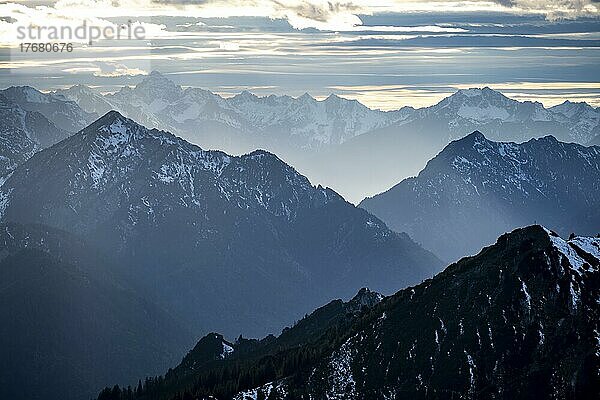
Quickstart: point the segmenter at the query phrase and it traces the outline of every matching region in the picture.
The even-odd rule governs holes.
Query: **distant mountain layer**
[[[430,124],[439,129],[429,131],[428,134],[438,136],[448,141],[458,139],[475,130],[480,130],[488,137],[495,140],[521,142],[534,138],[552,135],[561,140],[586,144],[600,134],[600,114],[597,110],[585,103],[573,103],[566,101],[560,105],[546,109],[540,102],[520,102],[505,96],[501,93],[486,87],[482,89],[473,88],[459,91],[433,106],[416,110],[413,116],[403,123],[413,129],[419,127],[424,128],[423,124]]]
[[[564,235],[574,232],[594,235],[600,231],[600,148],[563,143],[550,136],[520,144],[497,142],[486,139],[481,133],[477,132],[453,142],[427,164],[417,177],[406,179],[382,194],[364,200],[360,206],[382,219],[393,229],[407,233],[418,242],[446,260],[455,260],[467,254],[473,254],[500,234],[537,221],[551,227]]]
[[[111,112],[80,132],[50,148],[39,152],[18,168],[0,189],[0,218],[6,222],[38,223],[62,229],[87,239],[116,260],[114,273],[150,300],[164,307],[198,334],[214,329],[229,335],[245,334],[260,335],[275,331],[331,297],[350,297],[359,286],[367,285],[386,293],[428,277],[440,270],[441,262],[405,235],[392,232],[378,219],[346,202],[332,190],[312,186],[307,179],[273,155],[264,151],[233,157],[219,151],[205,151],[166,132],[147,129],[115,112]]]
[[[551,134],[560,141],[594,145],[598,139],[600,130],[600,112],[586,104],[566,102],[562,105],[546,109],[540,103],[515,101],[490,88],[461,90],[433,106],[416,110],[403,120],[350,139],[323,154],[318,154],[301,161],[302,172],[317,182],[326,182],[353,202],[388,189],[403,179],[415,175],[451,141],[459,139],[477,130],[492,140],[521,143],[533,138],[541,138]]]
[[[206,148],[221,149],[236,153],[244,153],[260,147],[272,150],[293,148],[313,150],[339,144],[350,138],[401,119],[405,116],[403,112],[386,112],[371,110],[358,102],[344,99],[333,95],[320,102],[307,94],[297,98],[278,96],[258,97],[246,91],[231,98],[225,98],[206,90],[195,88],[184,89],[157,72],[153,72],[133,88],[125,87],[115,93],[103,95],[83,85],[78,85],[66,90],[59,90],[54,94],[76,102],[88,111],[102,114],[112,109],[120,112],[147,126],[168,130]]]
[[[600,238],[575,237],[566,241],[541,226],[530,226],[501,236],[494,245],[484,249],[476,256],[464,258],[433,278],[381,300],[373,297],[358,311],[346,311],[349,306],[334,302],[314,312],[277,338],[271,337],[258,341],[239,339],[233,344],[218,334],[211,334],[200,341],[179,366],[162,377],[146,379],[145,384],[129,391],[116,388],[103,390],[98,400],[146,399],[274,399],[384,399],[397,398],[440,399],[454,398],[477,399],[520,399],[541,398],[582,399],[595,398],[600,380],[599,304]],[[322,330],[305,330],[306,325],[319,326]],[[297,338],[291,342],[286,339],[290,334]]]
[[[108,260],[100,256],[96,250],[79,239],[65,232],[40,225],[9,224],[0,224],[0,317],[3,322],[0,328],[0,399],[78,400],[89,398],[109,382],[135,381],[140,375],[158,373],[179,360],[180,354],[191,342],[185,328],[155,305],[142,299],[107,272],[111,269]]]
[[[25,86],[20,86],[0,90],[0,187],[16,168],[37,152],[54,144],[68,137],[86,126],[96,118],[97,114],[84,112],[76,103],[63,97],[41,92],[31,87]]]
[[[75,101],[87,111],[102,114],[113,109],[147,126],[167,130],[207,149],[219,149],[235,154],[242,154],[260,148],[273,152],[292,165],[314,182],[334,188],[348,200],[358,202],[366,196],[381,192],[404,178],[414,175],[450,141],[463,137],[477,129],[493,140],[521,142],[551,134],[563,141],[585,144],[592,143],[600,137],[600,112],[585,103],[565,103],[548,109],[538,102],[519,102],[489,88],[461,90],[433,106],[415,110],[409,107],[390,112],[371,110],[358,102],[333,95],[319,102],[307,94],[297,98],[278,96],[258,97],[246,91],[229,99],[206,90],[180,87],[158,72],[153,72],[133,88],[125,87],[115,93],[105,95],[82,85],[55,92],[55,96]]]
[[[0,187],[17,166],[23,163],[36,152],[57,142],[69,136],[70,133],[57,127],[38,111],[28,111],[14,101],[9,99],[0,91]]]
[[[99,116],[94,112],[85,112],[76,102],[68,100],[61,96],[56,96],[50,93],[43,93],[29,86],[19,86],[17,87],[11,87],[0,91],[3,96],[12,102],[17,104],[23,109],[27,111],[34,111],[40,113],[59,129],[73,133],[78,131],[86,126]]]

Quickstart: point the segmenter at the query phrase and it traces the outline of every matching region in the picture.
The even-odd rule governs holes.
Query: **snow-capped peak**
[[[149,103],[156,99],[166,99],[175,100],[184,90],[173,82],[157,71],[152,71],[152,72],[137,85],[136,85],[134,90],[139,93],[149,96],[155,96],[155,98],[148,97]]]
[[[76,177],[77,182],[73,181],[74,186],[92,192],[101,192],[110,188],[112,184],[125,181],[133,174],[144,179],[150,187],[164,189],[168,194],[180,193],[184,207],[197,208],[206,192],[197,188],[209,181],[217,188],[217,194],[238,207],[244,209],[264,210],[276,216],[293,219],[303,203],[322,204],[341,199],[330,190],[313,187],[307,178],[269,152],[258,150],[244,156],[232,157],[220,151],[206,151],[167,132],[146,128],[123,116],[116,111],[110,111],[73,138],[73,143],[79,149],[69,162],[72,168],[87,172]],[[155,203],[165,201],[159,189],[160,196],[154,199]]]
[[[154,129],[150,130],[132,120],[125,117],[116,111],[112,110],[90,125],[81,132],[86,137],[91,137],[95,143],[95,147],[106,153],[115,155],[116,154],[123,156],[134,154],[138,151],[132,146],[132,142],[147,139],[153,140],[159,145],[167,144],[174,145],[178,142],[177,138],[170,133]],[[200,151],[196,146],[189,145],[190,148]]]
[[[35,103],[49,103],[50,101],[47,95],[29,86],[22,86],[17,88],[23,95],[28,102]]]
[[[87,86],[82,84],[78,84],[73,86],[69,89],[71,89],[74,91],[91,94],[96,94],[96,92],[94,90]]]
[[[32,87],[28,86],[13,86],[3,90],[4,94],[10,99],[17,102],[22,103],[36,103],[41,106],[51,103],[59,101],[64,102],[65,100],[57,97],[52,93],[44,93]]]
[[[142,81],[143,82],[163,83],[169,86],[171,86],[175,85],[174,83],[158,71],[157,70],[153,70],[152,72],[145,77]]]
[[[471,88],[467,89],[462,89],[457,92],[457,94],[461,94],[467,96],[467,97],[471,97],[480,96],[481,94],[481,89],[477,88]]]
[[[509,113],[508,108],[519,102],[508,98],[502,94],[487,87],[483,88],[478,88],[462,89],[450,96],[442,100],[437,104],[424,110],[430,110],[436,113],[445,112],[468,119],[479,121],[495,119],[499,119],[503,120],[509,118]]]
[[[332,93],[323,101],[331,103],[335,103],[346,100],[333,93]]]
[[[234,96],[233,99],[240,100],[244,100],[246,101],[251,100],[255,100],[259,98],[258,96],[252,93],[247,90],[245,90],[240,93]]]
[[[86,129],[88,131],[92,131],[105,132],[110,134],[113,133],[122,133],[126,125],[138,125],[135,122],[125,117],[117,111],[111,110],[97,120]]]
[[[482,96],[484,88],[469,88],[467,89],[461,89],[456,92],[455,95],[460,96],[473,97]]]
[[[488,141],[484,134],[477,130],[476,130],[471,133],[460,140],[464,140],[465,142],[474,143],[479,143],[483,142]]]
[[[598,111],[585,102],[572,102],[566,99],[566,101],[558,105],[551,107],[550,110],[555,113],[561,114],[568,118],[572,118],[581,113],[588,112],[594,114]]]
[[[503,94],[488,87],[480,88],[463,89],[444,99],[435,105],[421,110],[419,115],[429,115],[444,116],[450,120],[450,126],[460,126],[466,122],[478,124],[513,122],[540,121],[552,121],[552,113],[545,109],[541,103],[525,101],[521,102],[507,97]]]
[[[316,102],[316,99],[309,94],[308,93],[304,93],[304,94],[297,98],[296,100],[306,103],[309,102]]]
[[[110,134],[124,134],[128,129],[128,120],[116,111],[111,111],[105,115],[106,119],[106,123],[99,128],[99,132],[106,132]]]
[[[453,96],[459,97],[462,96],[470,98],[479,97],[484,97],[489,99],[494,98],[509,99],[500,92],[499,92],[488,87],[481,88],[475,88],[461,89],[456,92]]]

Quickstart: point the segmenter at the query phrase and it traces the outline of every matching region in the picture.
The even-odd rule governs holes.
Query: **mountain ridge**
[[[358,314],[331,326],[315,341],[308,341],[300,348],[292,347],[275,354],[264,352],[262,356],[246,359],[235,351],[230,358],[213,357],[213,361],[189,372],[187,380],[179,380],[171,371],[163,377],[151,378],[135,392],[105,389],[98,398],[104,400],[145,399],[210,398],[243,400],[261,398],[279,400],[291,398],[331,399],[384,399],[410,395],[417,398],[479,398],[522,399],[558,395],[565,399],[592,398],[599,381],[598,305],[595,294],[599,289],[600,239],[576,236],[566,240],[538,224],[504,234],[492,245],[447,267],[444,271],[418,285],[401,290],[364,309]],[[281,339],[272,337],[263,340],[275,344]]]
[[[250,102],[274,105],[281,103],[287,106],[294,102],[302,104],[312,103],[335,104],[346,106],[357,105],[359,109],[355,109],[354,114],[359,110],[366,110],[391,117],[383,125],[371,127],[370,131],[387,125],[397,123],[404,124],[415,118],[422,118],[424,114],[434,114],[453,105],[454,100],[471,101],[487,106],[487,113],[469,115],[467,109],[462,108],[455,113],[462,118],[479,120],[479,122],[486,122],[486,117],[490,119],[500,119],[506,122],[515,121],[527,116],[535,121],[550,121],[558,114],[564,117],[569,118],[575,114],[573,108],[585,108],[596,125],[585,127],[579,126],[578,129],[584,128],[588,131],[598,128],[600,118],[595,109],[585,102],[573,103],[567,100],[562,104],[546,108],[542,103],[535,101],[519,101],[508,97],[500,92],[488,87],[461,89],[433,105],[415,109],[408,107],[402,107],[396,110],[384,111],[369,108],[355,99],[348,100],[334,93],[330,94],[322,100],[318,100],[306,93],[301,96],[295,98],[285,95],[274,95],[258,96],[246,90],[231,97],[226,98],[205,89],[195,88],[182,88],[157,71],[153,71],[137,85],[143,96],[150,97],[154,100],[159,99],[175,100],[187,93],[200,92],[215,99],[216,103],[222,105],[231,103],[238,106]],[[506,115],[498,108],[494,114],[494,103],[514,109],[512,116]],[[106,99],[117,98],[121,95],[117,92],[106,97],[87,87],[88,93],[94,93]],[[70,89],[55,91],[68,98],[77,99],[72,93]],[[589,131],[588,136],[576,137],[583,144],[590,141],[597,135],[591,136]],[[249,110],[238,109],[234,111],[245,115],[249,122],[254,119],[248,115]],[[415,112],[408,118],[401,115],[410,109]],[[135,87],[125,89],[126,94],[136,90]],[[351,137],[357,136],[368,131],[354,133]],[[161,101],[162,106],[168,105]],[[75,88],[83,86],[78,84]],[[565,110],[569,107],[570,111]]]
[[[64,98],[58,97],[51,93],[43,93],[32,87],[28,86],[12,86],[0,91],[6,98],[14,102],[27,111],[36,111],[43,115],[58,128],[73,133],[78,131],[97,118],[97,114],[94,112],[89,113],[82,110],[76,102]]]
[[[69,132],[58,128],[42,114],[36,111],[27,111],[17,103],[9,99],[0,91],[0,187],[4,183],[17,167],[38,151],[55,143],[69,136]]]
[[[256,148],[264,148],[276,154],[314,182],[331,187],[355,204],[365,197],[381,192],[405,177],[414,175],[449,142],[478,129],[494,140],[523,142],[531,138],[552,134],[562,141],[573,141],[583,144],[594,143],[600,133],[600,112],[588,106],[585,112],[567,112],[564,107],[544,107],[540,102],[519,102],[487,87],[462,89],[432,106],[416,109],[406,107],[391,111],[372,110],[355,100],[347,100],[333,93],[322,100],[316,100],[308,94],[297,97],[271,95],[260,97],[246,91],[227,98],[203,89],[176,85],[165,76],[155,71],[140,82],[140,87],[125,87],[112,94],[89,94],[83,98],[79,89],[55,92],[84,104],[97,104],[87,110],[106,111],[108,106],[134,118],[145,125],[167,130],[206,149],[221,149],[230,154],[244,154]]]
[[[220,151],[207,151],[165,132],[141,126],[115,112],[110,112],[87,128],[50,148],[37,153],[17,170],[0,189],[0,220],[5,221],[46,224],[91,239],[102,249],[120,260],[117,276],[135,285],[135,289],[171,311],[177,318],[188,321],[195,332],[205,332],[208,326],[225,334],[256,333],[275,330],[330,296],[350,296],[356,287],[367,285],[387,292],[396,285],[419,281],[435,272],[442,263],[432,254],[424,250],[406,235],[393,232],[378,219],[348,203],[331,189],[313,186],[307,178],[269,152],[258,150],[244,156],[230,156]]]
[[[455,259],[465,254],[471,254],[499,234],[514,227],[537,221],[553,227],[563,235],[576,231],[593,235],[600,221],[595,198],[600,190],[597,178],[600,173],[600,148],[559,142],[552,135],[519,144],[512,142],[493,142],[477,131],[450,143],[414,178],[407,178],[381,194],[366,199],[359,205],[385,220],[394,229],[406,232],[424,245],[448,260]]]

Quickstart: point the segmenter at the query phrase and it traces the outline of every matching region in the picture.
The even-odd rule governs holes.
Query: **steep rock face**
[[[40,225],[0,224],[0,316],[3,322],[0,332],[0,367],[3,372],[0,378],[0,398],[75,400],[90,397],[110,382],[132,382],[140,376],[158,373],[177,361],[182,351],[190,345],[189,334],[185,328],[159,307],[141,298],[119,280],[111,276],[109,261],[96,250],[78,238],[63,231]]]
[[[552,137],[531,140],[522,144],[489,141],[478,131],[464,138],[451,143],[422,170],[417,177],[404,180],[386,192],[363,201],[360,206],[375,214],[394,229],[408,233],[425,247],[448,260],[454,260],[463,255],[473,253],[505,231],[537,221],[551,227],[564,235],[574,232],[596,234],[600,224],[600,148],[558,142]]]
[[[355,313],[346,314],[348,318],[332,319],[316,317],[330,314],[330,309],[340,306],[334,302],[313,313],[288,331],[302,333],[312,319],[333,321],[309,339],[274,353],[261,350],[265,343],[272,346],[281,341],[285,334],[254,343],[255,353],[242,353],[243,342],[238,342],[230,356],[222,358],[217,354],[223,339],[217,335],[208,341],[215,343],[212,360],[193,370],[187,369],[186,380],[170,371],[165,377],[151,380],[134,398],[153,399],[210,398],[244,400],[262,398],[276,399],[388,399],[393,398],[442,399],[527,399],[531,398],[592,399],[600,386],[599,296],[600,289],[600,239],[577,236],[567,240],[540,226],[534,225],[501,236],[494,245],[485,248],[475,256],[462,259],[434,277],[417,286],[405,289]],[[108,391],[100,399],[129,398]]]
[[[165,132],[147,129],[113,111],[71,138],[35,155],[5,183],[0,195],[3,220],[41,223],[67,230],[94,241],[101,249],[114,255],[123,267],[118,273],[153,299],[187,321],[197,332],[207,332],[210,327],[229,335],[268,333],[279,329],[305,311],[333,296],[347,297],[363,284],[390,292],[393,288],[420,281],[440,268],[440,262],[404,235],[394,233],[373,216],[347,203],[332,190],[312,186],[307,179],[270,153],[260,150],[238,158],[216,151],[205,151]]]

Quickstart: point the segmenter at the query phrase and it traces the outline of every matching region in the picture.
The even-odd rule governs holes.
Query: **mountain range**
[[[0,218],[3,223],[32,224],[61,230],[94,246],[106,261],[103,270],[144,300],[159,307],[184,327],[184,339],[191,341],[214,328],[228,335],[261,335],[278,330],[331,297],[348,297],[364,284],[386,293],[430,277],[442,267],[439,259],[412,241],[407,235],[393,232],[377,218],[347,202],[332,190],[311,185],[308,179],[270,153],[260,150],[236,158],[219,151],[205,151],[167,132],[146,128],[112,110],[81,131],[54,145],[38,152],[18,167],[0,189]],[[139,331],[131,331],[132,340],[146,341]],[[162,364],[148,362],[147,369],[154,369]]]
[[[31,87],[23,86],[21,87],[13,87],[0,91],[0,187],[17,167],[38,151],[50,146],[64,139],[84,127],[93,120],[94,115],[85,112],[75,103],[55,96],[51,94],[44,94]]]
[[[562,141],[592,144],[600,136],[600,111],[584,103],[566,103],[548,108],[537,102],[519,102],[489,88],[461,90],[430,107],[415,109],[409,107],[387,112],[372,110],[354,100],[349,100],[333,95],[319,101],[307,94],[294,98],[287,96],[258,97],[246,91],[229,98],[224,98],[209,91],[197,88],[182,88],[155,70],[134,87],[124,87],[114,93],[102,94],[88,87],[80,85],[54,92],[53,96],[74,101],[87,111],[101,115],[113,109],[147,126],[167,130],[206,149],[219,149],[234,154],[242,154],[260,147],[275,153],[313,181],[335,189],[349,201],[358,202],[366,196],[382,192],[404,178],[414,175],[449,142],[477,130],[494,140],[521,142],[550,134]]]
[[[3,96],[10,101],[17,104],[23,109],[27,111],[40,113],[56,126],[59,129],[73,133],[78,131],[86,126],[98,117],[97,114],[84,111],[79,105],[72,101],[68,100],[61,96],[57,96],[51,93],[43,93],[29,86],[14,86],[0,91]]]
[[[363,291],[351,303],[333,302],[315,311],[276,338],[271,336],[259,341],[241,338],[231,343],[215,332],[203,338],[175,369],[160,377],[148,378],[134,389],[108,388],[100,393],[98,400],[161,399],[360,399],[420,398],[435,399],[461,398],[472,399],[524,399],[533,398],[590,399],[596,395],[600,382],[597,369],[600,364],[599,309],[597,300],[600,264],[600,239],[574,236],[567,241],[537,224],[501,236],[495,244],[448,267],[434,278],[385,298]]]
[[[18,104],[10,100],[0,93],[0,187],[4,182],[17,167],[38,151],[68,137],[70,133],[58,128],[43,115],[36,111],[27,111]]]
[[[102,114],[112,109],[120,112],[147,126],[168,130],[205,148],[220,149],[237,154],[268,146],[270,150],[303,149],[313,151],[340,144],[348,139],[406,117],[403,111],[388,113],[370,109],[356,101],[351,101],[332,95],[321,102],[307,94],[296,98],[288,96],[277,96],[259,97],[246,91],[230,98],[224,98],[207,90],[196,88],[182,88],[155,70],[134,87],[124,87],[116,92],[103,95],[86,86],[79,85],[53,93],[58,97],[62,96],[79,104],[88,111]]]
[[[360,206],[382,219],[394,230],[405,232],[425,247],[446,260],[451,261],[476,252],[499,235],[516,227],[538,222],[549,226],[564,235],[574,232],[593,235],[599,232],[600,223],[600,147],[585,147],[577,144],[560,142],[551,136],[530,140],[522,144],[490,141],[479,132],[475,132],[450,144],[426,165],[417,177],[405,179],[387,191],[361,202]]]
[[[600,148],[589,145],[597,142],[598,110],[585,104],[567,102],[549,109],[533,102],[518,102],[488,88],[462,90],[429,108],[381,112],[333,95],[320,102],[308,95],[258,97],[246,91],[229,99],[201,89],[180,87],[155,71],[134,87],[104,95],[82,85],[47,94],[25,86],[0,90],[0,270],[3,319],[1,369],[11,371],[0,378],[0,397],[76,399],[90,396],[108,382],[129,382],[163,371],[201,335],[207,334],[175,369],[123,393],[119,388],[102,391],[101,398],[168,398],[184,394],[222,398],[395,398],[406,393],[418,397],[471,397],[490,392],[490,399],[530,393],[540,380],[542,390],[580,399],[594,383],[589,327],[597,320],[597,306],[587,300],[597,292],[598,240],[578,237],[565,241],[539,225],[515,231],[474,257],[463,259],[432,280],[445,261],[475,253],[504,232],[538,221],[565,236],[572,232],[594,236],[600,223]],[[444,320],[438,330],[431,321],[436,317],[457,314],[485,292],[493,299],[464,315],[477,331],[479,354],[462,335],[463,321]],[[410,365],[402,363],[392,341],[403,347],[434,333],[439,350],[413,345],[431,361],[412,356]],[[497,312],[502,305],[503,322],[523,327],[507,335],[497,320],[487,322],[491,350],[482,348],[478,318]],[[529,302],[549,299],[536,279],[557,290],[549,305],[532,318],[517,306],[522,291]],[[366,193],[396,186],[354,207],[334,190],[313,185],[309,179],[340,187],[356,201]],[[276,331],[332,298],[349,298],[361,287],[369,286],[349,301],[335,300],[275,335],[256,341],[239,335],[259,337]],[[463,353],[449,349],[436,367],[448,326],[460,324],[460,335],[447,339],[464,347]],[[533,350],[530,335],[536,321],[552,348]],[[407,291],[383,298],[398,289],[415,285],[420,303],[406,302]],[[512,265],[510,279],[500,274],[495,293],[491,281],[500,265]],[[199,147],[184,139],[231,150],[239,155]],[[573,335],[586,340],[561,343],[556,335]],[[147,128],[113,110],[119,110],[154,128]],[[570,298],[570,316],[560,314]],[[514,387],[518,373],[528,377]],[[407,328],[409,318],[420,329]],[[417,177],[400,179],[420,169]]]
[[[355,137],[323,154],[314,155],[307,160],[304,172],[317,182],[331,182],[331,185],[353,202],[383,192],[405,178],[414,176],[451,141],[461,138],[477,130],[492,140],[521,143],[533,138],[540,138],[551,134],[561,141],[586,145],[598,139],[599,111],[584,103],[567,103],[547,109],[537,102],[519,102],[489,88],[478,89],[474,88],[459,91],[433,106],[415,110],[403,120]]]

